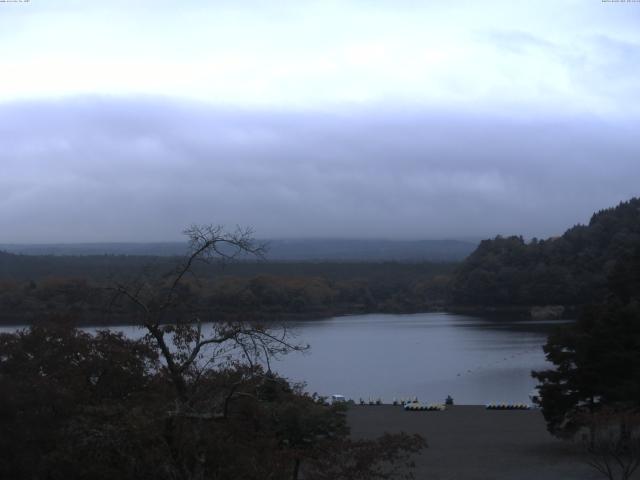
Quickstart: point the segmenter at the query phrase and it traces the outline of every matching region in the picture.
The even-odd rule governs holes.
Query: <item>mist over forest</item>
[[[265,246],[264,260],[270,261],[428,261],[443,262],[460,261],[473,251],[479,241],[465,240],[433,240],[411,241],[344,239],[277,239],[257,241]],[[188,244],[178,242],[147,243],[33,244],[0,244],[0,251],[28,255],[54,255],[59,256],[100,255],[169,256],[184,256],[188,250]]]

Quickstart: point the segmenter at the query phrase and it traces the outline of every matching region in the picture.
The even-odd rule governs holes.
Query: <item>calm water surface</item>
[[[560,323],[545,321],[511,321],[503,319],[478,318],[444,313],[423,313],[407,315],[375,314],[339,317],[322,320],[288,322],[288,327],[295,336],[295,341],[312,346],[307,353],[290,353],[272,364],[272,368],[293,381],[306,382],[308,391],[326,395],[338,393],[354,399],[382,398],[386,403],[395,398],[414,396],[425,402],[441,402],[450,394],[458,404],[483,404],[491,402],[528,402],[528,394],[535,386],[535,380],[530,377],[530,370],[548,368],[542,349],[547,335]],[[128,336],[139,337],[142,331],[134,327],[120,327]]]
[[[311,347],[309,354],[294,354],[286,357],[276,366],[279,372],[295,381],[307,381],[307,390],[325,395],[339,393],[351,398],[381,397],[388,402],[395,398],[414,396],[428,402],[442,402],[449,393],[458,404],[483,404],[491,402],[528,402],[528,395],[537,383],[530,376],[531,369],[548,368],[542,348],[549,332],[556,328],[558,322],[485,319],[444,313],[424,313],[408,315],[387,315],[377,314],[340,317],[319,321],[296,322],[291,325],[299,341],[309,343]]]

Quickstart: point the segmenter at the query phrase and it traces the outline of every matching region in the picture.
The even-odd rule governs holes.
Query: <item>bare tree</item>
[[[137,312],[139,324],[146,332],[145,339],[160,355],[162,372],[157,378],[162,385],[167,378],[172,386],[160,396],[158,432],[162,439],[162,478],[181,480],[203,480],[207,478],[233,478],[240,464],[250,479],[284,478],[411,478],[411,456],[427,445],[419,436],[387,435],[376,441],[349,441],[346,419],[339,406],[327,406],[319,397],[303,394],[301,385],[293,386],[270,371],[270,359],[289,352],[304,350],[309,346],[295,344],[284,325],[277,328],[244,321],[223,321],[204,323],[201,318],[202,302],[188,291],[201,271],[200,263],[231,260],[245,256],[262,256],[265,247],[254,242],[251,229],[238,229],[230,233],[220,226],[192,226],[184,232],[189,240],[189,251],[181,263],[166,276],[158,276],[146,272],[132,282],[114,284],[114,301],[124,301]],[[229,460],[228,455],[238,456]],[[303,460],[306,467],[302,473]]]
[[[206,460],[206,448],[197,441],[210,421],[225,420],[230,402],[237,396],[250,394],[240,388],[239,384],[230,385],[225,391],[212,392],[208,390],[205,395],[198,391],[200,377],[223,363],[253,367],[257,362],[264,361],[270,372],[270,359],[281,354],[303,350],[309,346],[293,344],[284,325],[275,330],[254,322],[232,321],[213,322],[204,326],[198,310],[189,304],[187,278],[198,280],[198,264],[231,260],[244,256],[262,257],[265,247],[254,242],[252,230],[238,228],[230,233],[221,226],[191,226],[184,232],[189,240],[189,250],[183,261],[173,271],[161,278],[146,274],[127,284],[116,283],[114,301],[125,300],[137,311],[140,326],[147,331],[145,339],[160,352],[163,365],[175,391],[175,406],[167,413],[165,437],[174,457],[177,478],[194,479],[203,478]],[[176,433],[184,430],[185,421],[189,424],[190,461],[185,461]]]
[[[609,408],[585,415],[585,423],[589,429],[589,435],[584,435],[583,442],[587,456],[587,463],[609,480],[629,480],[640,465],[640,415],[636,410],[630,409],[617,410]]]

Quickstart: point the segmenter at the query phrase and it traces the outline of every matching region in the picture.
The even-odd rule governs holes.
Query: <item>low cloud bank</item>
[[[587,221],[591,212],[638,194],[637,181],[640,176],[640,145],[634,140],[631,123],[590,117],[566,117],[545,113],[486,114],[387,106],[321,111],[280,111],[228,109],[156,98],[85,97],[53,101],[19,102],[0,104],[0,201],[1,241],[6,243],[176,240],[184,227],[195,222],[252,225],[260,237],[301,237],[440,238],[519,233],[530,237],[558,234],[574,223]]]

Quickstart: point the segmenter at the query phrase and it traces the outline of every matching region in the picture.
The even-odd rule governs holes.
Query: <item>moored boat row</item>
[[[443,404],[432,404],[426,405],[428,404],[414,403],[406,403],[403,408],[408,411],[444,411],[447,407]]]
[[[532,409],[530,405],[522,403],[517,403],[513,404],[509,403],[491,403],[486,405],[486,409],[491,410],[527,410]]]

